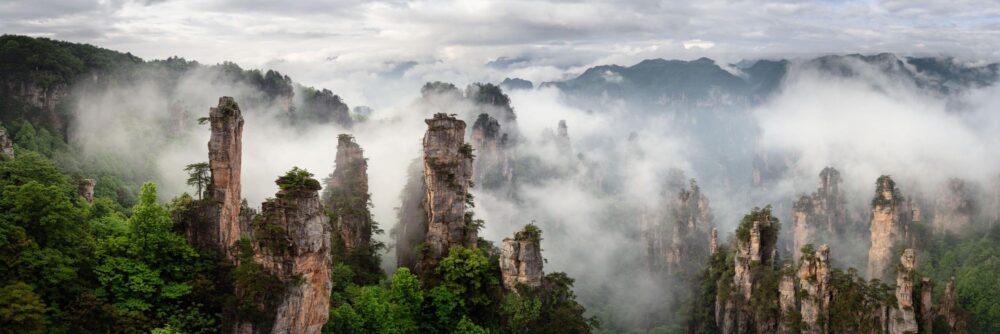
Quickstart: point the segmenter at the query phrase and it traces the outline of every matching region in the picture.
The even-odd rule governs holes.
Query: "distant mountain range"
[[[851,77],[861,75],[860,70],[869,69],[936,94],[948,94],[970,88],[992,85],[997,82],[1000,71],[1000,64],[994,63],[984,65],[964,64],[952,58],[909,57],[901,58],[889,53],[872,55],[832,55],[803,60],[768,60],[746,61],[723,67],[707,57],[689,61],[657,59],[644,60],[632,66],[604,65],[589,68],[577,77],[564,81],[544,82],[538,87],[557,87],[578,103],[592,105],[607,101],[622,100],[632,105],[644,107],[699,107],[714,108],[752,105],[764,101],[778,90],[792,68],[798,66],[836,76]],[[532,83],[516,77],[503,82],[518,82],[517,88],[531,87]]]

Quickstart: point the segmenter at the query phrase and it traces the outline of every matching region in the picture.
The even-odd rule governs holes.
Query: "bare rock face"
[[[0,127],[0,158],[5,157],[9,158],[14,157],[14,151],[13,142],[8,134],[4,128]]]
[[[843,233],[846,226],[846,203],[843,192],[840,188],[841,180],[840,173],[832,167],[825,167],[820,174],[819,188],[810,196],[803,196],[793,204],[792,216],[793,220],[793,257],[797,260],[801,255],[798,249],[807,244],[812,244],[832,242]]]
[[[342,134],[338,137],[338,144],[334,172],[329,176],[327,186],[324,193],[324,201],[336,220],[334,224],[347,252],[357,249],[366,249],[370,246],[373,228],[371,214],[369,210],[370,195],[368,189],[367,162],[363,155],[363,151],[350,135]]]
[[[78,185],[78,194],[86,199],[87,201],[92,203],[94,199],[94,191],[96,184],[96,180],[92,179],[81,179]]]
[[[408,168],[408,179],[400,195],[401,203],[398,209],[398,223],[390,233],[396,241],[395,245],[398,267],[405,267],[415,272],[418,259],[418,245],[422,243],[426,237],[427,225],[426,221],[427,217],[425,208],[426,202],[425,198],[426,192],[423,181],[423,166],[422,159],[415,159]]]
[[[474,168],[477,172],[475,176],[475,183],[485,190],[499,190],[509,192],[514,178],[513,169],[513,147],[510,146],[508,134],[501,132],[501,125],[499,121],[486,113],[482,113],[478,117],[473,126],[471,134],[471,144],[475,151],[476,159]]]
[[[506,289],[517,292],[516,285],[520,283],[532,287],[540,286],[543,275],[543,259],[541,255],[540,240],[540,232],[530,224],[525,230],[516,233],[514,238],[505,238],[502,243],[501,252],[499,262],[502,275],[502,283]]]
[[[946,327],[950,330],[951,333],[966,333],[966,316],[963,311],[957,303],[956,286],[955,277],[951,277],[948,282],[941,300],[941,304],[939,313],[946,323]]]
[[[283,291],[273,291],[277,296],[273,309],[267,308],[263,314],[274,317],[270,321],[240,322],[237,333],[320,333],[329,316],[330,298],[332,284],[330,276],[332,263],[330,248],[331,230],[328,219],[317,192],[318,187],[280,190],[274,198],[262,204],[262,218],[254,224],[252,236],[255,243],[253,261],[257,263],[283,287]]]
[[[701,192],[696,182],[691,180],[689,189],[681,189],[675,202],[671,204],[670,215],[673,227],[672,239],[666,261],[667,272],[671,274],[679,274],[685,271],[683,267],[690,263],[706,263],[710,251],[706,244],[700,241],[706,239],[713,227],[712,215],[708,200]]]
[[[426,251],[418,265],[418,272],[422,278],[427,278],[452,246],[457,245],[475,247],[477,240],[477,230],[471,227],[471,222],[466,222],[466,207],[473,166],[471,146],[464,143],[465,122],[439,112],[432,118],[425,121],[429,126],[423,141],[424,153],[424,184],[426,193],[425,202],[427,229],[425,240]]]
[[[801,310],[803,333],[826,333],[826,324],[821,322],[822,318],[827,320],[831,298],[829,252],[828,246],[824,244],[812,255],[802,256],[798,274],[801,290]]]
[[[796,300],[795,277],[792,267],[786,264],[782,271],[782,276],[778,286],[779,290],[779,307],[782,319],[787,319],[790,315],[795,313],[797,307]],[[792,331],[790,327],[784,320],[779,323],[778,333],[788,333]]]
[[[769,209],[756,209],[750,214],[744,217],[736,233],[736,247],[732,290],[727,301],[717,300],[716,319],[722,333],[766,333],[778,331],[779,317],[757,312],[750,307],[750,301],[755,294],[764,292],[759,290],[759,284],[762,277],[760,267],[774,266],[775,245],[777,241],[778,227],[778,222],[771,214]]]
[[[958,234],[966,232],[978,210],[975,200],[975,196],[972,191],[971,186],[964,181],[959,179],[949,179],[944,190],[938,195],[935,203],[933,224],[935,231],[942,232],[948,232]]]
[[[239,218],[241,206],[241,171],[242,133],[244,122],[239,107],[232,97],[220,97],[218,106],[210,109],[211,136],[208,144],[209,152],[209,161],[212,177],[212,181],[208,188],[208,193],[219,208],[218,213],[218,249],[231,260],[235,260],[233,246],[241,235]]]
[[[570,140],[568,132],[568,128],[567,124],[565,120],[559,120],[556,133],[556,145],[560,152],[564,152],[568,155],[572,155],[572,149]]]
[[[934,282],[929,278],[924,277],[921,281],[919,307],[921,319],[920,326],[926,332],[933,331],[933,321],[935,316],[933,306],[933,294]]]
[[[891,314],[889,318],[889,334],[918,333],[918,327],[916,319],[915,304],[913,299],[915,272],[915,257],[913,249],[905,249],[900,259],[900,269],[897,274],[896,286],[896,294],[897,304],[895,309],[891,310]]]
[[[910,213],[904,199],[892,179],[886,175],[882,175],[877,181],[876,193],[872,203],[872,216],[870,225],[871,239],[867,270],[869,278],[881,278],[886,276],[887,270],[892,262],[892,249],[894,245],[907,239],[905,233],[908,229]]]
[[[710,255],[714,255],[717,253],[718,249],[718,234],[717,229],[713,227],[711,231],[709,242],[709,251]]]

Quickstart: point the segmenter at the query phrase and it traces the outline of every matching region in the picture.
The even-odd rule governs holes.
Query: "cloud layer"
[[[736,0],[682,1],[456,1],[347,1],[303,0],[290,3],[226,0],[12,0],[0,4],[0,31],[90,43],[133,53],[146,58],[163,58],[176,55],[209,63],[231,60],[246,66],[274,68],[291,75],[299,82],[333,89],[354,105],[390,106],[413,97],[396,98],[392,91],[414,91],[418,84],[433,79],[465,84],[476,81],[498,81],[506,76],[521,76],[535,81],[556,79],[591,65],[609,63],[629,64],[651,57],[691,59],[704,56],[733,61],[744,58],[859,52],[866,53],[882,52],[963,55],[979,58],[1000,59],[1000,7],[992,0],[932,1],[740,1]],[[523,60],[497,68],[481,66],[500,57]],[[382,80],[387,73],[405,80]]]

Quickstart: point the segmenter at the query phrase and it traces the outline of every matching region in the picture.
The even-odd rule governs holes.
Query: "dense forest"
[[[331,90],[304,86],[273,70],[244,69],[234,63],[205,65],[179,58],[150,60],[89,45],[5,34],[0,42],[0,332],[41,333],[703,333],[1000,333],[1000,222],[990,201],[998,189],[950,178],[943,193],[923,194],[885,174],[870,183],[875,195],[845,191],[837,168],[823,168],[817,192],[795,198],[760,195],[786,173],[763,153],[715,169],[725,171],[747,166],[745,173],[701,180],[744,178],[759,208],[740,207],[737,222],[719,210],[736,201],[710,202],[705,186],[677,170],[664,171],[647,197],[636,201],[626,174],[656,152],[644,151],[636,131],[588,143],[571,138],[566,120],[547,125],[539,140],[528,133],[507,89],[532,90],[532,83],[516,78],[503,84],[473,83],[463,90],[451,83],[429,82],[420,89],[410,118],[375,120],[369,107],[351,108]],[[703,81],[722,80],[753,104],[770,96],[790,69],[787,61],[761,62],[747,83],[726,75],[709,59],[691,61],[647,61],[628,69],[617,65],[586,70],[579,78],[541,86],[589,96],[575,102],[586,103],[610,84],[594,77],[611,69],[642,76],[667,70],[663,77],[628,83],[694,98],[712,99],[717,91],[699,88]],[[241,173],[244,125],[260,119],[299,132],[334,128],[340,135],[324,139],[336,156],[325,171],[296,168],[272,177],[275,191],[260,203],[248,203],[245,189],[254,180]],[[420,146],[419,157],[394,167],[404,176],[393,221],[375,220],[367,143],[359,139],[373,128],[393,126],[404,121],[424,136],[405,145]],[[158,114],[88,128],[79,111],[114,91],[132,92],[130,87],[154,87]],[[185,192],[166,197],[158,157],[188,138],[208,138],[208,155],[185,163]],[[941,81],[913,85],[938,94],[996,82],[981,71],[949,69],[927,59],[910,59],[919,80],[929,71],[978,81],[962,85]],[[148,131],[128,153],[94,149],[86,142],[114,125]],[[600,207],[567,217],[555,217],[539,199],[563,196]],[[728,115],[714,105],[683,116],[676,102],[670,120],[695,130],[704,129],[698,122]],[[613,245],[591,240],[570,240],[570,229],[594,229],[594,234],[624,235]],[[844,72],[832,56],[810,62],[825,71]],[[229,95],[191,87],[192,79],[228,89]],[[637,105],[650,103],[658,95],[633,87]],[[519,215],[496,215],[496,203],[510,204]],[[601,221],[598,228],[572,224],[583,216]],[[184,97],[206,95],[219,104],[195,104]],[[573,267],[572,262],[590,265],[599,258],[607,268]],[[570,185],[563,188],[535,188],[540,184]],[[142,114],[142,103],[124,113]],[[885,61],[881,56],[848,60]],[[700,80],[686,83],[674,73]]]

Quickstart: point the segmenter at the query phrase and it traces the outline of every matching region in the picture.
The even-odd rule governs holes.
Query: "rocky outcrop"
[[[744,217],[736,232],[734,272],[731,289],[726,300],[716,299],[716,321],[721,333],[767,333],[777,331],[780,313],[773,314],[764,310],[754,308],[751,302],[756,294],[762,298],[778,298],[778,290],[772,291],[760,286],[764,269],[774,270],[774,259],[778,230],[778,220],[771,215],[770,207],[763,209],[756,209]],[[719,285],[725,287],[724,283]]]
[[[541,255],[540,240],[541,240],[540,231],[533,225],[527,225],[524,230],[516,233],[514,238],[505,238],[502,242],[501,252],[499,258],[503,286],[510,291],[516,291],[517,283],[532,287],[540,286],[543,276],[543,259]]]
[[[945,232],[958,234],[967,232],[970,225],[978,210],[973,192],[970,185],[964,181],[959,179],[951,179],[946,182],[945,188],[937,197],[934,208],[934,212],[933,225],[936,232]]]
[[[239,106],[232,97],[220,97],[218,106],[210,109],[211,136],[208,144],[210,165],[212,182],[208,185],[208,194],[218,208],[217,223],[212,224],[217,227],[217,248],[231,260],[235,260],[234,245],[241,235],[239,218],[241,206],[241,175],[242,133],[244,122]]]
[[[713,226],[712,215],[708,200],[701,192],[696,182],[691,179],[689,188],[680,190],[677,197],[671,205],[670,212],[670,219],[672,223],[672,238],[666,260],[666,269],[669,274],[682,274],[696,272],[698,268],[689,268],[691,263],[701,264],[707,261],[710,251],[704,242],[708,237]]]
[[[555,140],[556,146],[559,152],[568,156],[572,156],[572,149],[570,140],[568,132],[568,128],[567,124],[565,120],[559,120],[555,136]]]
[[[830,280],[829,247],[824,244],[813,254],[807,254],[802,256],[798,274],[801,290],[801,301],[802,333],[825,333],[827,325],[823,321],[828,318],[832,290],[830,286]]]
[[[781,317],[781,321],[779,324],[778,333],[788,333],[792,332],[792,326],[790,326],[789,321],[797,311],[796,297],[795,280],[794,271],[791,266],[786,264],[782,270],[781,279],[778,286],[779,290],[779,306]]]
[[[5,158],[10,158],[14,157],[14,148],[12,140],[4,128],[0,127],[0,158],[7,157]]]
[[[353,120],[350,114],[350,108],[343,101],[340,96],[327,89],[323,89],[318,91],[304,92],[302,107],[298,113],[298,117],[304,120],[321,124],[334,123],[344,127],[349,127],[353,125]],[[288,101],[291,102],[290,95]],[[288,106],[291,106],[289,102]]]
[[[868,258],[867,273],[869,278],[885,278],[892,261],[893,248],[897,243],[907,241],[906,233],[908,229],[910,213],[905,200],[896,186],[894,181],[886,174],[877,179],[875,195],[872,201],[872,213],[870,227],[871,244]]]
[[[368,189],[367,162],[363,155],[363,150],[354,140],[352,136],[342,133],[338,138],[338,143],[335,161],[335,169],[328,179],[327,187],[324,191],[324,202],[335,220],[334,225],[346,252],[350,252],[357,249],[366,249],[370,248],[373,227],[371,214],[369,210],[370,196]]]
[[[266,279],[275,282],[277,289],[266,291],[274,296],[266,301],[261,311],[263,317],[255,319],[242,318],[238,323],[235,331],[239,333],[320,333],[329,316],[331,288],[331,230],[327,216],[318,195],[319,183],[312,179],[315,183],[293,186],[283,186],[274,198],[263,203],[261,216],[254,222],[251,236],[254,241],[252,261],[261,267]],[[246,293],[237,285],[237,298],[244,297]],[[287,176],[279,179],[279,184],[286,180]]]
[[[405,267],[415,272],[416,267],[419,256],[417,247],[425,240],[427,228],[427,216],[424,206],[426,193],[423,180],[423,166],[422,159],[414,159],[408,168],[408,179],[400,195],[401,204],[397,210],[398,224],[389,232],[395,240],[395,248],[398,267]]]
[[[918,333],[918,326],[916,318],[915,305],[913,298],[915,274],[915,255],[913,249],[905,249],[900,259],[900,269],[897,274],[896,285],[896,296],[897,304],[895,308],[890,311],[889,324],[889,334],[909,334]]]
[[[63,83],[51,84],[46,84],[31,80],[12,80],[8,78],[0,78],[0,92],[8,96],[14,97],[23,103],[39,110],[42,114],[28,115],[25,116],[43,123],[52,125],[52,129],[57,133],[64,134],[67,129],[67,117],[56,110],[59,105],[69,94],[70,90],[68,85]],[[93,74],[96,82],[96,74]]]
[[[793,257],[797,260],[801,255],[800,248],[807,244],[827,243],[836,241],[846,228],[846,203],[843,192],[840,188],[841,180],[840,173],[832,167],[825,167],[820,174],[819,188],[810,196],[802,196],[793,205],[792,217]]]
[[[955,277],[951,277],[947,284],[941,299],[941,305],[939,310],[939,314],[944,321],[946,326],[950,331],[952,333],[966,333],[966,317],[965,313],[960,307],[957,302],[956,287]]]
[[[94,199],[94,192],[96,185],[96,180],[92,179],[81,179],[78,184],[78,194],[87,200],[87,201],[92,203]]]
[[[418,264],[417,272],[425,279],[431,276],[434,269],[452,246],[458,245],[474,247],[477,241],[477,229],[472,226],[472,222],[467,222],[466,208],[470,183],[472,177],[473,159],[471,146],[464,143],[466,123],[442,112],[427,120],[428,129],[423,139],[424,155],[424,170],[425,204],[427,228],[424,244],[425,251]]]
[[[922,328],[924,332],[932,332],[934,327],[933,323],[935,315],[933,305],[933,294],[934,282],[929,278],[926,277],[921,279],[919,305],[920,315],[920,328]]]
[[[709,253],[710,255],[714,255],[717,253],[718,249],[718,234],[717,229],[713,227],[711,231],[709,242]]]
[[[510,146],[508,134],[501,132],[501,125],[497,120],[485,113],[481,113],[477,118],[472,129],[470,140],[476,156],[475,165],[475,182],[481,189],[490,190],[498,190],[505,193],[510,192],[514,177],[513,166],[513,147]]]

